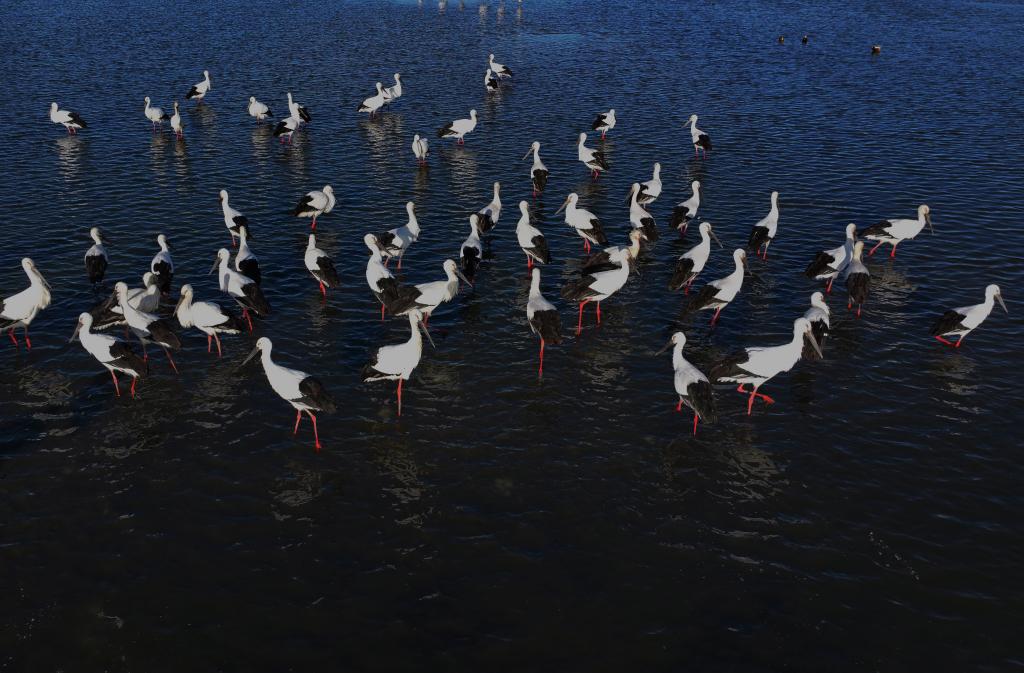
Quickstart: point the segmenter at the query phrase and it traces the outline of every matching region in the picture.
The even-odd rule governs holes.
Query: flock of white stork
[[[236,251],[233,265],[229,249],[219,249],[211,271],[218,274],[220,290],[237,303],[241,317],[212,301],[197,301],[191,284],[182,285],[172,313],[163,310],[172,290],[174,264],[166,236],[157,236],[158,250],[138,289],[119,281],[106,301],[79,315],[74,338],[111,374],[117,396],[121,396],[117,372],[130,376],[133,398],[138,379],[148,374],[147,344],[163,348],[172,369],[178,372],[170,351],[182,348],[172,317],[181,328],[194,328],[207,336],[208,352],[222,353],[220,335],[253,332],[253,317],[267,317],[271,307],[261,290],[260,262],[249,246],[248,219],[230,204],[228,191],[219,191],[224,221]],[[782,345],[744,349],[710,366],[707,376],[683,356],[686,334],[676,331],[661,352],[672,347],[678,412],[685,404],[693,413],[694,435],[699,421],[714,422],[717,417],[712,382],[734,383],[747,398],[748,416],[756,399],[774,403],[759,388],[804,358],[820,358],[830,326],[830,309],[824,297],[841,276],[848,292],[847,308],[859,317],[870,287],[870,273],[862,260],[864,239],[876,242],[868,254],[889,243],[893,258],[898,245],[932,226],[929,206],[921,205],[913,219],[888,219],[859,231],[855,224],[846,225],[843,245],[817,253],[804,274],[825,284],[824,292],[813,292],[809,309],[794,321],[792,339]],[[421,234],[413,202],[406,203],[406,225],[363,237],[369,254],[365,279],[385,314],[408,317],[411,335],[407,341],[377,349],[361,372],[364,381],[397,380],[397,413],[401,416],[402,388],[420,362],[432,312],[458,295],[461,281],[472,285],[484,259],[485,240],[498,224],[502,208],[499,182],[494,182],[492,201],[469,217],[470,233],[460,247],[459,261],[448,259],[442,263],[445,279],[412,286],[402,284],[389,267],[392,259],[401,270],[402,259]],[[556,213],[581,237],[586,254],[577,279],[563,287],[562,297],[578,303],[577,337],[582,331],[584,306],[594,301],[598,325],[601,320],[601,302],[615,295],[628,281],[644,241],[655,241],[659,231],[647,207],[661,195],[660,164],[655,163],[651,180],[632,184],[629,197],[629,244],[611,247],[598,218],[580,205],[580,195],[570,192]],[[747,249],[733,250],[734,271],[689,293],[710,258],[713,241],[722,247],[709,221],[698,223],[699,242],[678,258],[668,289],[685,293],[683,315],[711,309],[712,326],[741,290],[747,270]],[[540,267],[552,262],[545,236],[532,222],[529,203],[520,200],[516,236],[532,275],[525,316],[540,342],[538,377],[543,377],[544,345],[561,343],[559,309],[542,295]],[[335,410],[333,400],[315,376],[281,366],[272,359],[272,341],[262,336],[242,365],[259,355],[270,386],[296,410],[295,433],[305,412],[312,422],[316,449],[320,448],[316,412]],[[51,287],[30,257],[21,260],[30,287],[0,300],[0,327],[17,347],[16,328],[22,327],[27,349],[32,349],[28,326],[51,302]],[[934,324],[930,333],[944,345],[959,348],[964,338],[988,317],[996,301],[1006,310],[998,285],[987,285],[982,303],[946,311]],[[341,282],[330,257],[317,246],[315,233],[309,233],[304,262],[323,295]],[[752,227],[747,248],[764,259],[778,231],[779,193],[771,192],[769,213]],[[311,218],[311,228],[337,204],[331,185],[305,194],[292,212],[297,217]],[[103,233],[96,227],[89,230],[93,243],[84,256],[89,282],[101,283],[109,263]],[[669,225],[684,235],[703,207],[700,182],[691,182],[692,195],[674,208]],[[401,74],[395,73],[393,87],[375,84],[376,93],[359,104],[358,111],[374,116],[403,96]],[[288,116],[276,124],[274,135],[286,141],[312,117],[288,92]],[[587,145],[587,133],[579,133],[577,157],[596,179],[610,167],[603,151]],[[144,115],[158,131],[165,119],[179,138],[184,131],[177,101],[170,116],[145,97]],[[533,196],[541,195],[547,186],[548,172],[540,157],[540,142],[533,142],[524,159],[533,157],[530,175]],[[436,131],[439,138],[462,142],[478,126],[475,109],[468,118],[455,120]],[[489,55],[484,84],[488,94],[497,91],[514,73]],[[50,119],[74,134],[89,126],[80,115],[51,104]],[[698,127],[696,114],[687,120],[696,157],[708,158],[712,149],[711,137]],[[590,127],[603,138],[617,125],[614,109],[598,115]],[[206,70],[185,97],[200,104],[213,88]],[[250,96],[248,112],[259,124],[272,115],[269,106]],[[411,148],[420,166],[428,162],[429,146],[426,138],[415,134]],[[123,325],[125,340],[103,332]],[[129,344],[130,335],[141,344],[141,355]]]

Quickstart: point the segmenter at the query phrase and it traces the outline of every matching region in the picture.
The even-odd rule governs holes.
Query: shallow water
[[[54,287],[54,303],[34,322],[31,354],[0,344],[0,670],[306,670],[315,662],[346,670],[1007,670],[1024,666],[1016,633],[1022,606],[1020,462],[1017,453],[1021,248],[1021,5],[994,3],[491,3],[284,3],[210,2],[182,12],[165,3],[52,5],[29,0],[0,8],[0,46],[12,57],[3,74],[4,179],[0,185],[0,288],[4,297],[25,285],[17,260],[30,254]],[[274,395],[258,367],[233,371],[253,340],[228,337],[224,361],[208,357],[198,334],[189,332],[175,378],[160,355],[137,400],[114,398],[108,375],[70,337],[77,314],[98,300],[80,267],[91,225],[112,237],[110,279],[139,283],[162,231],[171,239],[179,283],[192,282],[200,299],[218,299],[209,264],[227,241],[216,193],[223,187],[251,221],[273,315],[256,329],[274,340],[277,361],[317,374],[341,404],[337,414],[319,417],[325,451],[313,453],[309,424],[293,439],[291,408]],[[781,192],[780,234],[712,333],[704,315],[679,323],[680,297],[664,290],[676,256],[692,244],[663,229],[626,288],[603,305],[604,323],[547,350],[542,383],[524,313],[528,282],[514,235],[517,200],[530,197],[525,151],[536,138],[552,175],[536,213],[556,258],[542,282],[568,329],[576,314],[557,294],[579,265],[580,241],[552,214],[570,190],[602,218],[615,243],[627,233],[626,192],[660,160],[666,188],[651,210],[663,225],[695,177],[706,187],[704,211],[727,247],[715,251],[702,280],[724,276],[773,189]],[[687,355],[701,368],[735,347],[783,343],[817,285],[800,273],[815,251],[839,245],[845,223],[911,216],[919,203],[930,204],[937,232],[903,244],[896,259],[872,258],[872,294],[861,321],[847,317],[839,288],[825,362],[803,364],[764,387],[778,402],[747,417],[744,397],[719,391],[720,422],[690,437],[690,416],[674,414],[670,355],[652,355],[679,324],[688,333]],[[492,181],[502,181],[504,210],[478,283],[430,321],[438,349],[426,351],[396,419],[393,384],[361,385],[358,373],[372,348],[408,337],[404,319],[381,321],[364,281],[362,234],[403,224],[405,200],[416,201],[424,234],[405,260],[408,282],[434,281],[467,233],[466,215],[487,203]],[[334,257],[345,285],[323,304],[301,261],[309,226],[287,214],[304,191],[332,183],[340,202],[319,228],[320,245]],[[943,309],[978,302],[987,282],[1001,284],[1012,314],[997,312],[954,353],[928,338],[929,323]],[[244,114],[252,94],[283,115],[287,89],[311,109],[315,121],[286,148]],[[185,106],[186,139],[151,132],[141,110],[144,95],[168,109],[208,68],[214,81],[206,107]],[[603,146],[613,168],[595,183],[576,162],[574,137],[610,106],[620,121]],[[407,94],[381,119],[368,122],[354,107],[398,70]],[[482,120],[463,148],[438,141],[433,131],[475,106]],[[481,84],[489,50],[516,72],[515,83],[488,99]],[[69,138],[45,116],[52,99],[85,116],[91,128]],[[692,112],[715,140],[710,161],[693,160],[684,123]],[[413,132],[430,136],[430,169],[418,171],[408,149]]]

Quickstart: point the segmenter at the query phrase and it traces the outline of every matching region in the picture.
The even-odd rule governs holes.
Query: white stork
[[[160,249],[152,259],[150,266],[150,270],[156,278],[156,284],[162,293],[166,294],[170,292],[171,284],[174,272],[174,266],[166,236],[162,233],[157,235],[157,242]]]
[[[98,227],[91,227],[90,234],[93,244],[87,251],[84,257],[84,263],[90,282],[94,284],[102,282],[109,263],[108,255],[104,244],[106,240],[104,236]]]
[[[659,237],[656,224],[654,219],[650,212],[641,205],[638,200],[640,194],[641,186],[639,183],[632,183],[629,201],[629,216],[632,228],[643,232],[644,238],[648,241],[654,242]]]
[[[271,308],[257,283],[247,276],[229,267],[230,253],[227,249],[222,248],[218,252],[210,273],[219,268],[218,277],[220,290],[232,297],[244,311],[242,316],[247,322],[250,333],[253,329],[250,312],[262,317],[269,315]]]
[[[417,134],[414,137],[412,144],[412,151],[420,166],[425,166],[427,163],[427,158],[429,151],[428,143],[427,139]]]
[[[367,112],[372,119],[374,114],[378,112],[384,104],[386,98],[382,83],[378,81],[375,85],[377,93],[374,95],[365,99],[357,108],[357,112]]]
[[[394,77],[395,84],[392,86],[384,89],[385,105],[389,105],[399,99],[403,94],[403,90],[400,73],[394,73],[393,77]]]
[[[168,120],[169,116],[161,108],[151,106],[151,100],[149,96],[144,97],[145,104],[144,111],[145,117],[151,121],[152,130],[156,130],[162,126],[163,121]]]
[[[531,145],[530,149],[523,158],[524,160],[533,154],[533,161],[531,169],[532,196],[536,197],[544,192],[549,173],[546,167],[541,160],[539,155],[540,145],[539,141],[534,141]]]
[[[202,104],[203,100],[209,91],[212,90],[212,84],[208,70],[203,70],[204,79],[192,86],[186,95],[186,99],[192,100],[196,100],[198,104]]]
[[[416,242],[420,234],[420,228],[415,212],[415,203],[409,200],[406,204],[408,219],[406,224],[375,236],[387,266],[391,258],[398,257],[398,269],[401,269],[402,259],[412,244]]]
[[[682,330],[674,333],[669,341],[657,354],[661,354],[669,348],[673,348],[674,387],[678,396],[676,411],[681,412],[684,405],[693,411],[693,435],[696,436],[698,421],[703,420],[707,423],[717,422],[717,413],[711,384],[706,376],[683,357],[683,350],[686,343],[686,337]]]
[[[488,66],[495,75],[500,79],[511,78],[513,74],[511,69],[504,65],[494,61],[494,54],[490,53],[488,61]]]
[[[684,201],[677,204],[674,209],[670,221],[670,226],[678,229],[681,235],[685,234],[687,230],[689,221],[695,218],[701,205],[701,183],[695,179],[691,184],[692,193],[691,197]]]
[[[31,350],[31,342],[28,329],[30,324],[39,313],[51,304],[51,288],[49,284],[38,270],[32,259],[26,257],[21,260],[22,267],[29,280],[29,287],[20,292],[5,298],[0,297],[0,332],[7,329],[10,339],[17,348],[18,342],[14,332],[16,327],[20,326],[24,327],[24,334],[27,350]]]
[[[551,260],[549,248],[542,232],[531,224],[529,204],[523,199],[519,204],[521,215],[516,228],[517,240],[527,259],[528,269],[533,267],[534,261],[538,264],[543,265],[549,264]]]
[[[577,148],[579,161],[583,163],[591,172],[594,179],[598,178],[601,172],[610,169],[605,156],[602,151],[586,147],[585,143],[587,138],[587,133],[580,133]]]
[[[684,294],[688,294],[691,285],[704,268],[710,256],[712,238],[718,243],[719,247],[724,247],[714,232],[710,222],[702,222],[699,227],[701,239],[699,243],[679,257],[668,285],[670,290],[684,289]]]
[[[601,132],[601,139],[604,140],[608,131],[612,130],[616,124],[615,109],[611,109],[605,113],[599,113],[594,120],[592,124],[592,130]]]
[[[232,248],[236,245],[236,239],[239,235],[239,228],[242,226],[248,226],[248,220],[242,213],[232,207],[229,202],[229,195],[227,191],[223,189],[219,191],[219,199],[222,207],[223,219],[225,226],[228,230],[231,238]]]
[[[554,215],[557,215],[565,209],[565,223],[576,231],[583,240],[585,249],[589,253],[592,244],[604,246],[608,244],[608,240],[604,232],[599,219],[590,211],[577,207],[579,196],[575,193],[570,193]]]
[[[929,206],[921,205],[918,209],[918,219],[900,219],[884,220],[862,231],[861,235],[864,239],[879,241],[869,252],[868,256],[873,255],[877,248],[885,242],[892,246],[890,258],[895,257],[896,248],[901,241],[914,239],[923,229],[926,224],[933,235],[934,231],[932,226]]]
[[[856,224],[851,223],[846,226],[846,239],[843,245],[829,250],[819,252],[805,270],[805,275],[810,279],[826,281],[826,293],[831,293],[832,285],[835,278],[844,271],[852,258],[853,249],[857,236]]]
[[[711,140],[708,134],[697,128],[696,123],[698,119],[698,115],[692,114],[688,121],[690,125],[691,138],[695,153],[695,156],[698,156],[698,149],[702,153],[705,160],[712,148]]]
[[[261,283],[261,271],[258,258],[252,251],[248,243],[250,237],[247,224],[238,227],[239,239],[238,249],[235,259],[235,266],[236,270],[250,278],[259,286]]]
[[[447,258],[443,263],[443,270],[446,276],[444,280],[435,281],[416,285],[410,288],[403,288],[402,296],[397,298],[387,307],[393,315],[404,315],[416,309],[422,313],[424,326],[428,324],[433,311],[441,304],[452,301],[459,291],[459,280],[473,285],[461,271],[455,261]]]
[[[683,310],[684,315],[701,310],[715,309],[715,312],[710,322],[712,326],[716,324],[721,311],[734,299],[742,287],[747,261],[746,251],[737,248],[733,254],[735,268],[733,272],[727,276],[710,282],[701,289],[688,303]]]
[[[858,240],[854,246],[852,258],[846,269],[846,285],[848,293],[848,302],[847,309],[851,311],[853,303],[857,304],[856,317],[861,318],[862,304],[866,301],[870,287],[870,273],[862,261],[864,243]]]
[[[989,284],[985,289],[985,301],[980,304],[961,307],[947,311],[935,322],[931,329],[931,334],[940,342],[948,346],[959,348],[964,338],[987,319],[994,307],[994,302],[998,301],[1004,312],[1009,313],[1002,298],[999,286],[995,284]],[[945,337],[959,337],[955,343]]]
[[[500,198],[500,183],[496,181],[493,184],[493,196],[491,201],[477,212],[480,233],[485,234],[491,231],[497,225],[500,215],[502,205]]]
[[[335,288],[340,286],[340,280],[332,260],[324,251],[316,246],[316,237],[311,232],[308,236],[308,242],[304,257],[305,266],[310,273],[319,283],[319,290],[326,299],[326,288]]]
[[[49,117],[52,123],[64,126],[69,135],[77,134],[77,130],[87,128],[89,124],[76,112],[60,109],[57,102],[52,102],[50,108]]]
[[[557,344],[561,343],[561,327],[560,318],[556,307],[543,296],[540,290],[541,273],[539,268],[533,268],[531,272],[531,285],[526,309],[527,321],[532,333],[538,335],[540,341],[539,354],[538,379],[542,378],[544,351],[546,343]]]
[[[128,299],[128,287],[123,281],[115,284],[114,291],[125,322],[130,330],[139,340],[143,347],[143,359],[147,360],[146,349],[146,343],[153,343],[161,347],[165,351],[171,367],[175,373],[179,373],[169,350],[179,350],[182,344],[168,322],[156,315],[143,312],[132,306]]]
[[[336,203],[333,188],[329,185],[325,185],[322,190],[314,190],[309,192],[301,199],[291,213],[297,217],[312,217],[311,229],[316,230],[316,218],[321,215],[330,213]]]
[[[660,196],[663,185],[660,177],[661,165],[658,161],[653,164],[652,178],[640,184],[640,193],[638,197],[639,204],[646,205],[654,202]]]
[[[383,380],[398,380],[397,394],[398,416],[401,416],[403,382],[409,379],[421,359],[423,346],[421,332],[433,343],[429,334],[423,324],[423,316],[417,309],[408,312],[411,332],[409,340],[403,343],[384,346],[376,350],[362,371],[363,382]]]
[[[439,138],[457,138],[458,145],[464,144],[464,137],[475,129],[477,122],[477,114],[475,109],[471,109],[469,115],[469,119],[458,119],[439,129],[437,133]]]
[[[212,343],[215,339],[218,350],[218,357],[223,356],[219,334],[239,334],[246,329],[246,324],[236,316],[217,304],[212,302],[194,301],[194,291],[191,285],[185,283],[180,290],[180,298],[174,313],[180,325],[185,328],[194,327],[203,333],[207,335],[208,353],[211,353]]]
[[[584,274],[579,280],[571,282],[563,288],[562,295],[565,299],[579,302],[579,316],[576,337],[581,334],[583,312],[585,305],[591,301],[596,301],[596,309],[597,325],[601,323],[601,302],[614,294],[625,285],[630,272],[629,253],[627,249],[620,249],[610,254],[610,262],[616,265],[614,269]]]
[[[830,310],[821,292],[814,292],[811,296],[811,305],[802,316],[810,322],[814,338],[819,348],[823,350],[830,328]],[[805,344],[802,355],[804,359],[812,360],[818,358],[818,352],[814,350],[809,341],[805,337]]]
[[[771,193],[771,204],[769,213],[752,227],[748,242],[748,249],[755,251],[755,254],[759,254],[763,246],[763,252],[762,259],[766,259],[769,245],[773,241],[777,231],[779,213],[778,198],[779,194],[776,190]]]
[[[137,380],[148,375],[148,364],[132,350],[129,344],[117,338],[92,332],[93,316],[88,313],[81,313],[75,331],[70,340],[79,339],[84,349],[111,373],[117,397],[121,397],[116,371],[129,375],[133,379],[130,392],[134,399]]]
[[[475,276],[483,258],[483,251],[482,242],[480,237],[479,218],[478,214],[474,214],[469,217],[470,229],[470,233],[460,247],[460,261],[462,270],[465,276],[471,281],[475,280]]]
[[[250,116],[256,119],[257,123],[261,123],[270,116],[272,115],[272,112],[268,105],[257,100],[255,96],[250,96],[247,111]]]

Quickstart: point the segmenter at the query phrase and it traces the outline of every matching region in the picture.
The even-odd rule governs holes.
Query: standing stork
[[[596,309],[597,325],[601,323],[601,302],[614,294],[626,284],[630,270],[628,249],[619,249],[610,254],[610,261],[617,266],[614,269],[585,274],[578,280],[570,283],[563,288],[562,295],[565,299],[579,302],[579,315],[576,336],[581,334],[583,312],[585,305],[591,301],[596,301]]]
[[[721,312],[736,296],[742,288],[747,261],[746,252],[742,249],[736,249],[733,254],[735,268],[733,272],[727,276],[710,282],[701,289],[688,303],[683,310],[683,316],[696,311],[714,309],[714,314],[710,322],[713,327],[716,323]]]
[[[432,339],[423,324],[423,314],[414,309],[408,312],[411,333],[408,341],[398,344],[384,346],[376,350],[362,371],[363,382],[383,380],[398,380],[397,393],[398,416],[401,416],[403,382],[408,380],[421,359],[423,347],[421,331],[433,345]]]
[[[853,249],[857,236],[856,225],[851,223],[846,226],[846,239],[843,245],[829,250],[819,252],[805,270],[805,275],[813,280],[826,281],[825,293],[831,293],[833,281],[839,274],[843,272],[852,258]]]
[[[659,162],[655,162],[653,166],[652,179],[640,184],[640,192],[638,196],[638,202],[643,205],[647,205],[654,202],[660,196],[662,189],[662,181],[660,177],[661,165]]]
[[[408,219],[406,224],[375,236],[386,266],[392,258],[398,257],[398,269],[401,269],[402,259],[412,244],[417,241],[421,231],[415,212],[415,203],[409,200],[406,204]]]
[[[755,251],[755,254],[759,254],[763,245],[763,252],[762,259],[766,260],[767,256],[768,247],[775,237],[777,230],[779,213],[778,200],[779,193],[776,191],[771,192],[771,205],[769,213],[752,227],[748,242],[748,249]]]
[[[214,302],[194,302],[194,290],[190,284],[185,284],[180,289],[180,298],[175,310],[175,315],[180,325],[185,328],[194,327],[207,336],[208,348],[208,353],[211,353],[212,343],[215,339],[218,350],[218,357],[222,357],[221,343],[218,335],[222,333],[236,335],[246,330],[246,323]]]
[[[169,116],[161,108],[151,106],[151,98],[147,95],[144,99],[145,103],[144,112],[145,117],[151,121],[151,126],[154,131],[162,127],[163,121],[168,120]]]
[[[551,260],[549,248],[542,232],[531,224],[529,204],[523,199],[519,204],[521,215],[516,227],[517,240],[527,259],[528,269],[533,267],[535,261],[541,265],[549,264]]]
[[[691,285],[704,268],[710,256],[712,238],[718,243],[719,247],[723,247],[709,222],[702,222],[699,227],[701,239],[699,243],[679,257],[668,285],[670,290],[684,289],[684,294],[688,294]]]
[[[319,290],[326,299],[326,288],[332,288],[340,286],[340,280],[332,260],[324,251],[316,246],[316,237],[311,232],[308,236],[308,242],[304,257],[305,266],[310,273],[319,283]]]
[[[428,324],[432,313],[440,304],[450,302],[459,292],[459,279],[472,285],[465,275],[460,272],[455,261],[447,258],[443,263],[443,269],[446,276],[445,280],[435,281],[416,285],[410,288],[402,288],[401,296],[397,297],[388,307],[393,315],[404,315],[413,310],[417,310],[421,312],[424,318],[424,327]]]
[[[604,246],[608,244],[608,240],[604,232],[599,219],[590,211],[577,207],[579,196],[575,193],[570,193],[554,215],[557,215],[565,209],[565,223],[576,231],[583,240],[585,250],[589,254],[591,247],[591,243]]]
[[[632,183],[629,204],[629,216],[632,228],[642,231],[645,239],[650,242],[657,240],[658,236],[657,226],[653,217],[638,201],[641,188],[640,183]]]
[[[84,257],[84,263],[88,276],[90,282],[94,284],[102,282],[109,263],[108,255],[104,243],[107,241],[98,227],[92,227],[89,231],[93,244],[87,251]]]
[[[84,349],[111,373],[117,397],[121,397],[116,371],[132,376],[131,395],[134,400],[137,381],[148,374],[148,364],[132,350],[129,344],[115,337],[92,332],[93,316],[89,313],[81,313],[75,330],[69,342],[79,339]]]
[[[238,249],[235,259],[235,266],[236,270],[250,278],[259,286],[261,282],[261,271],[258,258],[251,250],[248,244],[249,236],[247,224],[238,227],[239,240]]]
[[[823,350],[830,328],[830,310],[821,292],[814,292],[811,296],[811,305],[802,316],[810,322],[813,336],[818,345],[819,349]],[[803,359],[812,360],[818,358],[818,352],[812,346],[805,336],[805,343],[802,354]]]
[[[711,384],[706,376],[682,356],[686,340],[685,332],[679,331],[674,333],[669,341],[657,354],[661,354],[669,348],[673,347],[674,386],[679,399],[676,408],[676,412],[681,412],[684,405],[693,411],[693,435],[696,436],[698,421],[703,420],[707,423],[717,422],[717,413]]]
[[[52,123],[64,126],[69,135],[75,135],[79,129],[83,129],[89,127],[84,119],[75,112],[66,110],[59,109],[58,103],[52,102],[50,108],[49,117]]]
[[[143,312],[132,306],[128,299],[128,288],[125,282],[117,282],[114,291],[126,323],[131,332],[138,338],[143,347],[143,359],[147,360],[146,343],[153,343],[164,349],[171,367],[175,373],[179,373],[169,350],[177,350],[181,348],[181,342],[170,326],[169,322],[153,314]]]
[[[608,131],[612,130],[616,124],[615,109],[611,109],[605,113],[599,113],[595,118],[592,124],[592,130],[601,132],[601,139],[604,140]]]
[[[474,214],[469,217],[470,229],[470,233],[460,247],[460,259],[462,270],[465,276],[471,281],[475,280],[475,276],[483,257],[483,251],[482,242],[480,237],[479,218],[478,214]]]
[[[676,205],[670,219],[670,226],[678,229],[681,236],[685,234],[687,230],[689,221],[695,218],[701,205],[701,185],[699,181],[695,180],[691,182],[692,194],[690,198]]]
[[[389,105],[399,99],[403,94],[403,90],[400,73],[394,73],[393,77],[394,77],[395,84],[384,89],[385,105]]]
[[[489,232],[497,225],[501,210],[500,189],[500,183],[496,180],[493,184],[493,196],[491,201],[477,212],[479,219],[479,229],[482,235]]]
[[[427,158],[429,151],[428,143],[427,139],[417,134],[414,137],[412,144],[412,151],[419,165],[423,166],[427,165]]]
[[[156,279],[156,284],[162,293],[167,295],[170,291],[174,272],[174,266],[166,236],[160,232],[157,237],[157,242],[160,249],[154,256],[151,261],[150,270],[154,275]]]
[[[128,300],[131,306],[145,313],[156,313],[159,309],[161,295],[155,274],[147,271],[143,276],[143,288],[129,288],[128,293]],[[93,320],[91,327],[97,330],[103,330],[126,324],[118,300],[116,292],[112,292],[108,299],[90,310]]]
[[[293,140],[294,133],[299,127],[301,122],[298,117],[291,116],[279,121],[273,131],[272,136],[279,138],[279,143],[291,143]]]
[[[290,90],[287,94],[287,108],[288,106],[290,116],[296,120],[296,126],[301,126],[301,124],[311,122],[311,115],[307,107],[299,104],[294,100]]]
[[[489,93],[494,93],[500,91],[500,85],[498,79],[490,68],[488,68],[485,73],[484,83],[485,85],[485,90]]]
[[[183,123],[179,108],[178,102],[174,100],[173,107],[173,113],[170,118],[170,124],[171,128],[174,132],[177,139],[183,139]]]
[[[248,114],[256,120],[259,125],[261,123],[266,119],[273,114],[268,105],[257,100],[255,96],[250,96],[247,108]]]
[[[856,317],[861,318],[862,304],[866,301],[870,286],[870,273],[862,261],[862,256],[864,244],[861,240],[855,244],[852,258],[846,269],[846,285],[848,293],[848,310],[852,309],[852,304],[857,303]]]
[[[366,281],[374,295],[381,304],[381,320],[384,320],[385,310],[401,298],[415,292],[415,290],[401,286],[383,261],[380,242],[374,234],[366,234],[363,240],[370,252],[365,272]]]
[[[528,301],[526,307],[527,321],[532,333],[538,335],[540,341],[539,354],[538,379],[542,378],[544,351],[546,343],[557,344],[561,343],[561,327],[560,318],[556,307],[543,296],[540,290],[541,273],[539,268],[533,268],[531,272],[531,283]]]
[[[534,141],[531,145],[530,149],[523,158],[524,160],[533,155],[533,161],[531,169],[532,195],[534,198],[542,194],[545,188],[549,173],[546,167],[541,160],[539,155],[540,145],[540,141]]]
[[[253,329],[250,312],[262,317],[269,315],[271,308],[257,283],[247,276],[229,267],[230,253],[226,248],[222,248],[218,252],[210,272],[218,271],[218,280],[221,291],[232,297],[243,310],[243,317],[247,322],[250,333]]]
[[[863,230],[861,234],[864,239],[879,241],[869,252],[868,256],[873,255],[877,248],[885,242],[892,246],[890,258],[894,258],[898,244],[905,240],[910,240],[916,237],[923,229],[926,224],[933,235],[934,231],[932,226],[929,206],[921,205],[918,209],[918,219],[900,219],[884,220]]]
[[[385,105],[386,96],[381,82],[377,82],[375,85],[377,93],[374,95],[365,99],[357,108],[357,112],[367,112],[371,118]]]
[[[198,104],[202,104],[203,100],[209,91],[212,90],[212,84],[208,70],[203,70],[204,79],[192,86],[186,95],[186,99],[192,100],[196,100]]]
[[[303,411],[310,417],[314,429],[315,449],[318,453],[322,446],[319,439],[315,412],[332,413],[336,408],[335,403],[319,380],[304,372],[284,367],[274,362],[271,355],[273,346],[272,341],[265,336],[257,340],[253,350],[239,366],[245,365],[257,355],[261,354],[261,362],[267,379],[275,393],[295,408],[297,412],[293,435],[297,434]]]
[[[458,145],[464,144],[464,137],[475,129],[477,122],[477,114],[475,109],[471,109],[469,115],[469,119],[458,119],[439,129],[437,133],[439,138],[457,138]]]
[[[28,328],[35,317],[51,303],[51,288],[49,284],[38,270],[32,259],[26,257],[21,260],[22,267],[29,280],[29,287],[22,291],[6,298],[0,297],[0,332],[7,329],[10,339],[17,348],[18,343],[15,333],[15,327],[23,326],[27,351],[31,349],[31,342]]]
[[[711,140],[709,135],[698,128],[696,125],[698,118],[697,114],[692,114],[688,121],[690,125],[691,138],[695,153],[695,156],[698,156],[698,150],[702,153],[705,160],[712,148]]]
[[[643,237],[642,231],[634,229],[630,231],[628,236],[630,243],[625,245],[605,247],[602,251],[590,255],[583,260],[579,270],[583,274],[591,274],[601,271],[615,270],[620,264],[613,261],[620,252],[625,252],[627,261],[631,266],[635,264],[640,250],[640,242]]]
[[[770,347],[757,347],[747,348],[724,359],[712,367],[709,373],[711,380],[738,383],[737,392],[749,394],[747,415],[751,415],[754,398],[761,398],[767,404],[774,404],[774,399],[757,391],[766,382],[781,373],[788,372],[800,359],[806,340],[821,358],[822,354],[814,336],[811,323],[804,317],[794,320],[792,340],[786,344]],[[752,385],[752,390],[748,391],[743,387],[748,383]]]
[[[511,78],[513,74],[511,69],[504,65],[494,61],[494,54],[490,53],[488,61],[488,66],[497,78],[502,79]]]
[[[219,199],[222,207],[223,219],[225,226],[228,230],[231,238],[232,248],[236,245],[236,239],[239,235],[239,227],[248,225],[248,220],[242,213],[232,207],[229,202],[229,195],[227,191],[223,189],[219,191]]]
[[[292,211],[293,216],[300,217],[312,217],[311,229],[315,231],[317,217],[331,212],[336,203],[332,185],[325,185],[322,190],[313,190],[307,193],[298,203]]]
[[[585,143],[587,138],[587,133],[580,133],[577,148],[579,161],[583,163],[591,172],[594,179],[598,178],[601,172],[609,170],[609,166],[605,156],[602,151],[586,147]]]
[[[1002,298],[999,286],[995,284],[989,284],[985,289],[985,301],[980,304],[961,307],[946,311],[934,324],[931,329],[931,334],[940,342],[948,346],[959,348],[964,338],[987,319],[994,307],[994,302],[998,301],[1004,312],[1009,313]],[[945,337],[959,337],[955,343]]]

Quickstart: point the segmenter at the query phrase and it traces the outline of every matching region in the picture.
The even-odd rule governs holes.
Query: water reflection
[[[68,182],[74,181],[78,179],[81,168],[82,159],[87,147],[88,140],[84,139],[82,135],[67,135],[55,140],[58,157],[58,168],[63,179]]]

